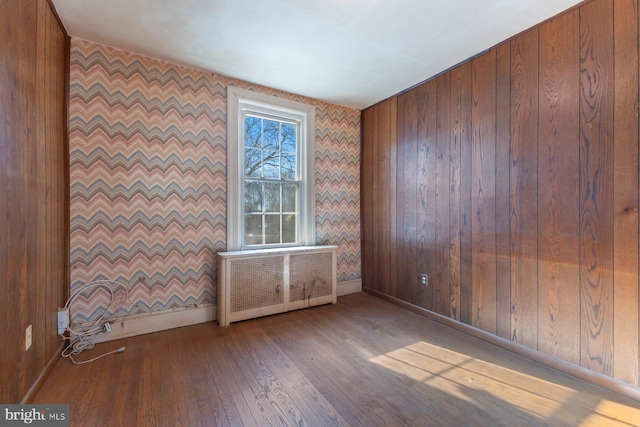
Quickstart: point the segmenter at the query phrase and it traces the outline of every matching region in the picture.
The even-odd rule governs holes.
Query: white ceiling
[[[345,106],[362,109],[416,84],[576,4],[579,0],[179,0],[52,0],[68,33],[73,36],[141,54]]]

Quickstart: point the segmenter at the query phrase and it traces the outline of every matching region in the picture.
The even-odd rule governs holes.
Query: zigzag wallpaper
[[[137,55],[78,39],[71,39],[69,134],[71,203],[71,292],[96,279],[118,280],[129,288],[129,300],[117,315],[125,316],[215,303],[215,253],[226,250],[226,86],[232,85],[310,104],[316,106],[316,204],[317,244],[338,244],[338,282],[360,279],[360,229],[359,212],[360,112]],[[89,290],[74,302],[73,323],[85,322],[101,316],[109,302],[109,291],[103,287]]]

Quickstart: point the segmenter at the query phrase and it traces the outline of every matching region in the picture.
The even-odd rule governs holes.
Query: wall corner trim
[[[65,347],[66,343],[61,341],[60,345],[36,380],[32,385],[25,395],[20,403],[23,404],[27,404],[31,403],[42,387],[42,386],[46,381],[56,365],[61,358],[61,353]]]

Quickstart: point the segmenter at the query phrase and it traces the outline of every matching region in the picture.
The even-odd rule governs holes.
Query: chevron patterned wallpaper
[[[316,105],[316,202],[317,244],[338,244],[338,282],[360,279],[359,166],[360,112],[140,56],[78,39],[72,39],[71,51],[69,130],[70,135],[71,237],[71,293],[90,281],[101,279],[117,280],[129,286],[129,300],[117,315],[125,316],[215,302],[215,253],[226,250],[226,88],[229,84]],[[109,301],[108,289],[94,288],[74,302],[73,323],[89,321],[102,314]]]

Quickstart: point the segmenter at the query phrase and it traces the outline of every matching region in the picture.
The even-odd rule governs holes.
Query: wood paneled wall
[[[63,305],[68,284],[68,211],[66,108],[66,58],[68,54],[68,40],[47,0],[2,0],[0,10],[0,119],[3,123],[0,127],[0,262],[0,287],[2,291],[0,363],[0,403],[20,403],[59,349],[61,341],[57,335],[57,308]],[[28,324],[33,326],[33,346],[25,351],[25,334]]]
[[[549,20],[414,88],[366,109],[363,113],[362,181],[363,285],[545,353],[633,385],[639,386],[639,209],[638,108],[639,15],[638,0],[592,0]],[[419,273],[428,273],[429,287],[420,286]]]

